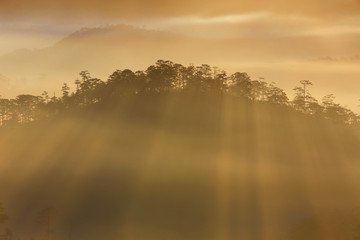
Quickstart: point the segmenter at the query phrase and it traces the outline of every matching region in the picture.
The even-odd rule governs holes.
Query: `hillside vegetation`
[[[74,91],[64,84],[61,97],[21,95],[13,99],[1,99],[0,158],[0,201],[0,226],[5,233],[18,239],[177,239],[181,240],[220,239],[317,239],[358,239],[360,235],[359,199],[360,141],[359,116],[334,102],[334,95],[326,95],[320,103],[310,94],[311,81],[302,81],[294,90],[294,97],[290,100],[282,89],[261,80],[253,80],[245,73],[238,72],[228,76],[225,72],[207,65],[186,67],[169,61],[160,60],[145,71],[117,70],[105,81],[92,77],[87,71],[81,72]]]

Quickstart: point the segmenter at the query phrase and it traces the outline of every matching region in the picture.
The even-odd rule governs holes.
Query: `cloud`
[[[360,17],[345,17],[329,19],[323,19],[311,16],[304,16],[284,14],[283,15],[266,12],[255,12],[253,13],[239,14],[205,17],[196,16],[190,17],[186,16],[166,19],[144,20],[131,21],[127,23],[133,25],[140,27],[144,26],[150,29],[161,30],[191,37],[214,38],[222,39],[227,38],[260,38],[264,39],[269,38],[296,37],[312,36],[319,37],[329,37],[333,38],[351,35],[360,35],[360,30],[359,25],[360,21]]]
[[[0,4],[0,15],[4,18],[51,17],[56,17],[64,19],[69,18],[97,17],[104,18],[142,18],[165,17],[192,16],[213,16],[228,15],[251,12],[267,11],[272,12],[295,14],[319,16],[327,16],[357,14],[360,9],[360,1],[356,0],[266,0],[191,0],[107,0],[90,0],[86,1],[80,0],[35,0],[31,1],[25,0],[2,0]]]

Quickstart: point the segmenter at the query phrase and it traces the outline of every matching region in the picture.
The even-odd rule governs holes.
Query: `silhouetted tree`
[[[250,98],[254,101],[264,101],[269,100],[268,97],[269,92],[270,90],[267,83],[263,81],[259,80],[253,80],[255,81],[251,81],[251,96]]]
[[[109,78],[105,88],[105,94],[113,99],[116,98],[133,95],[137,94],[140,90],[141,88],[139,80],[135,73],[130,70],[127,69],[122,71],[120,70],[115,71]]]
[[[16,113],[20,123],[24,123],[32,121],[36,119],[38,115],[37,114],[37,109],[42,100],[41,97],[37,96],[29,95],[21,94],[23,95],[18,95],[15,100],[16,107]]]
[[[43,103],[47,104],[50,100],[50,99],[49,95],[47,91],[44,91],[41,95]]]
[[[221,70],[216,67],[213,67],[213,77],[208,79],[207,85],[209,86],[207,87],[209,91],[219,93],[225,92],[227,88],[227,75],[225,71]]]
[[[184,77],[186,83],[184,89],[187,92],[197,92],[199,93],[203,91],[204,89],[202,81],[202,74],[198,74],[197,68],[193,65],[191,65],[182,70],[183,79]]]
[[[307,86],[312,85],[313,85],[311,81],[307,80],[301,80],[300,82],[303,86],[304,102],[305,100],[304,105],[304,109],[306,109],[306,106],[308,101],[307,100],[309,99],[307,99],[309,95],[307,91]]]
[[[187,82],[189,78],[188,74],[187,73],[187,68],[180,64],[175,64],[174,66],[176,69],[177,75],[175,79],[174,78],[173,87],[176,91],[181,91],[185,89]]]
[[[252,97],[252,85],[250,76],[246,73],[237,72],[233,74],[232,74],[229,79],[230,87],[230,93],[237,97],[243,97],[247,99],[251,99]]]
[[[76,91],[78,91],[80,87],[80,83],[81,83],[79,79],[76,79],[74,83],[75,83],[76,87]]]
[[[165,92],[169,91],[175,84],[177,76],[178,75],[175,66],[174,68],[174,63],[170,61],[159,60],[154,64],[156,65],[152,65],[146,70],[147,80],[147,91],[154,93],[158,93]]]
[[[11,120],[13,116],[13,101],[12,101],[8,99],[0,99],[0,125],[3,126],[6,122],[7,121]]]
[[[289,100],[285,92],[280,88],[272,84],[270,84],[270,85],[267,89],[266,95],[266,99],[271,103],[273,103],[283,105],[287,105]]]
[[[306,87],[313,84],[308,80],[301,80],[300,83],[304,86],[300,87],[296,87],[293,89],[295,92],[295,96],[292,102],[295,109],[303,112],[304,113],[310,113],[311,111],[310,107],[314,108],[315,107],[317,102],[315,98],[312,97],[308,89]]]
[[[97,78],[93,78],[91,77],[89,72],[87,71],[83,71],[79,73],[81,77],[79,88],[76,93],[76,95],[79,101],[78,102],[82,105],[87,105],[95,103],[99,101],[101,97],[101,92],[104,85],[103,81]]]
[[[68,98],[69,97],[70,89],[70,87],[66,84],[68,83],[64,83],[62,87],[62,90],[63,98]]]
[[[353,121],[350,116],[349,110],[343,107],[342,107],[334,102],[335,98],[336,97],[332,94],[329,94],[323,97],[322,101],[324,108],[324,114],[325,118],[335,120],[333,121],[342,122]]]

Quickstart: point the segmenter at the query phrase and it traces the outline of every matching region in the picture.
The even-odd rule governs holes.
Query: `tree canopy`
[[[279,105],[293,109],[304,114],[348,124],[354,124],[359,123],[359,116],[349,109],[334,102],[335,96],[331,94],[324,96],[320,104],[311,94],[309,87],[313,85],[310,80],[300,80],[301,85],[294,88],[294,96],[291,101],[284,90],[278,87],[273,83],[267,83],[262,77],[254,81],[246,72],[237,72],[228,76],[224,70],[204,64],[199,66],[190,65],[186,66],[166,60],[159,60],[154,64],[148,67],[145,71],[117,70],[112,73],[106,81],[92,77],[88,71],[80,71],[80,79],[75,80],[76,89],[72,91],[66,82],[62,87],[62,96],[50,98],[48,93],[44,92],[40,97],[27,94],[20,95],[13,99],[0,99],[0,125],[21,124],[55,116],[59,113],[73,109],[82,108],[98,104],[111,105],[115,103],[148,96],[174,94],[194,94],[200,96],[206,94],[221,96],[225,95],[253,102],[267,102],[274,105]]]

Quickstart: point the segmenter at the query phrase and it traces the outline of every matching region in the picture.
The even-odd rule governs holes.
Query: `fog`
[[[265,104],[252,104],[234,98],[192,97],[185,99],[169,96],[164,99],[139,101],[134,105],[129,103],[131,111],[127,113],[117,107],[107,111],[70,115],[17,128],[3,129],[0,134],[1,153],[0,170],[1,199],[10,218],[9,225],[17,238],[47,239],[47,226],[38,221],[40,210],[50,206],[57,210],[52,216],[50,239],[151,239],[166,238],[189,239],[303,239],[351,239],[358,234],[359,212],[359,129],[318,120],[290,112],[282,108]]]
[[[169,240],[283,240],[360,239],[360,135],[359,96],[360,56],[359,0],[292,0],[251,1],[247,0],[195,0],[190,2],[175,0],[87,0],[47,0],[1,0],[0,8],[0,240],[39,240]]]

